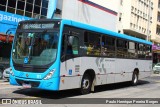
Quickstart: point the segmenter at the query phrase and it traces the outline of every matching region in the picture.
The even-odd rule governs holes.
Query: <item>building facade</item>
[[[29,17],[36,18],[34,17],[45,18],[47,16],[48,6],[48,2],[50,1],[46,0],[0,0],[0,10],[3,11],[19,15]]]
[[[159,44],[160,42],[160,0],[153,0],[154,5],[153,16],[152,33],[153,31],[151,38],[152,42],[155,44]]]
[[[127,34],[129,35],[143,39],[145,39],[150,41],[151,39],[151,27],[153,23],[153,15],[152,17],[153,11],[153,0],[119,0],[119,16],[117,28],[118,32],[121,33]]]
[[[151,39],[153,43],[153,63],[155,63],[160,62],[160,0],[153,0],[154,5],[153,14],[153,19],[152,30],[151,28],[152,32]]]
[[[53,5],[49,5],[49,12],[48,17],[54,17],[59,18],[72,20],[87,24],[98,27],[114,31],[116,31],[116,26],[118,15],[118,7],[117,0],[50,0],[50,4],[52,4]],[[55,13],[55,14],[52,13],[56,12]],[[114,7],[113,5],[114,3]]]

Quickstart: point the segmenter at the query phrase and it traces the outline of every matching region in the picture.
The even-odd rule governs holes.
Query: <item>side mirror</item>
[[[68,38],[68,42],[71,46],[73,44],[74,36],[69,36]]]

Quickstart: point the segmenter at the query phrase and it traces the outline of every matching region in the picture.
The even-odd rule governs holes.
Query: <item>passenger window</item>
[[[151,59],[152,57],[152,47],[148,45],[146,47],[146,59]]]
[[[123,58],[127,58],[128,57],[128,53],[127,48],[128,42],[125,40],[117,39],[117,57]]]
[[[104,35],[102,38],[102,45],[101,52],[102,56],[113,57],[115,56],[115,38],[107,36],[108,35]]]
[[[138,58],[145,58],[145,45],[142,44],[138,44]]]
[[[68,37],[67,50],[67,54],[71,54],[78,55],[79,53],[79,41],[78,37],[74,36],[70,36]]]
[[[100,47],[101,49],[100,41],[100,34],[99,34],[92,32],[85,32],[84,37],[84,44],[86,47],[86,53],[84,54],[91,55],[99,56],[101,52],[101,51]]]
[[[137,58],[137,54],[136,47],[135,43],[130,41],[128,44],[128,57],[131,58]]]

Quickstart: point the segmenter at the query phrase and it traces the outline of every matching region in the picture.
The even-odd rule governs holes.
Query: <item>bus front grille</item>
[[[36,87],[35,88],[39,86],[40,82],[34,81],[26,81],[18,79],[16,79],[16,80],[19,85],[27,84],[31,84],[31,87],[34,87],[32,88]]]

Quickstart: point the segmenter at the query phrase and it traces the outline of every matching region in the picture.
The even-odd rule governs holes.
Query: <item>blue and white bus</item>
[[[86,94],[90,92],[90,91],[94,91],[94,87],[98,85],[108,84],[129,81],[134,85],[138,84],[138,80],[147,77],[151,75],[152,61],[152,43],[144,40],[122,34],[117,33],[103,29],[92,26],[69,20],[59,19],[45,19],[41,20],[37,20],[23,21],[19,23],[14,40],[12,50],[11,59],[10,63],[12,68],[12,71],[10,75],[10,84],[15,85],[19,85],[28,88],[35,88],[47,90],[51,90],[55,91],[68,89],[79,88],[82,94]]]

